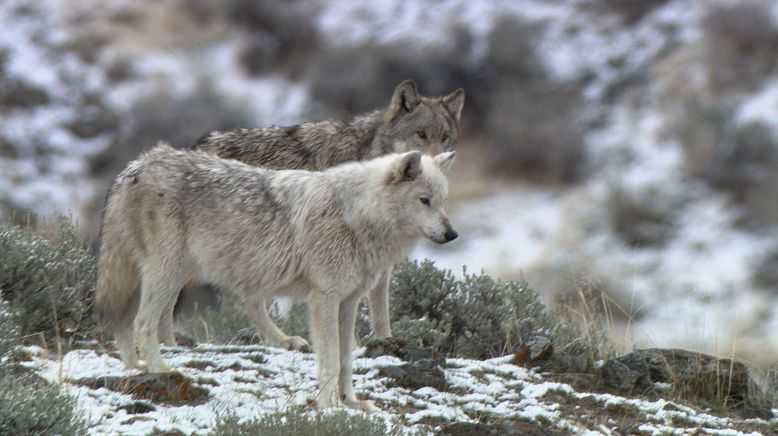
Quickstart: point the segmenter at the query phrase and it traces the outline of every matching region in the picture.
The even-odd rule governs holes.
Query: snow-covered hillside
[[[686,434],[690,432],[725,435],[765,434],[778,425],[778,421],[724,417],[661,398],[652,400],[589,392],[552,380],[552,376],[511,364],[512,356],[487,360],[447,359],[442,369],[442,386],[409,386],[399,386],[387,370],[406,363],[394,356],[360,357],[366,350],[362,349],[355,350],[354,383],[357,395],[373,401],[382,410],[377,415],[392,422],[400,422],[405,430],[431,433],[451,423],[499,422],[523,434],[530,432],[570,434]],[[71,351],[59,360],[37,347],[26,348],[31,360],[23,364],[51,383],[61,383],[87,413],[91,434],[209,434],[218,415],[231,414],[244,421],[266,414],[300,407],[309,413],[316,391],[314,355],[258,346],[200,345],[192,349],[171,347],[163,349],[164,358],[180,372],[165,375],[161,383],[154,382],[154,377],[124,370],[120,359],[88,349]],[[401,434],[403,430],[398,428],[392,434]]]

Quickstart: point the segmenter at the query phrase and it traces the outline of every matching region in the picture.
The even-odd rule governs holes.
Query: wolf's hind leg
[[[138,357],[136,351],[133,333],[133,325],[132,318],[129,318],[129,320],[116,326],[114,334],[118,351],[124,364],[127,369],[139,368]]]
[[[243,302],[244,308],[252,320],[258,333],[267,345],[294,350],[299,350],[309,348],[308,342],[303,338],[299,336],[288,336],[274,323],[267,310],[266,300],[262,297],[257,296],[249,299]]]
[[[145,360],[148,372],[165,372],[170,371],[160,355],[158,333],[161,319],[166,311],[174,304],[179,292],[188,279],[191,273],[190,269],[186,268],[183,260],[155,260],[143,266],[141,296],[138,313],[135,320],[135,335],[141,358]]]
[[[172,299],[172,304],[165,309],[160,320],[159,329],[159,338],[162,343],[169,346],[176,346],[177,342],[175,338],[174,321],[174,315],[175,305],[178,298],[178,293],[175,298]]]

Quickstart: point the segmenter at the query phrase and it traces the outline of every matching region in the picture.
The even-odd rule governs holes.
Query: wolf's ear
[[[455,159],[456,155],[455,150],[450,152],[443,153],[436,155],[433,159],[434,163],[440,168],[443,173],[447,173],[451,167]]]
[[[421,152],[417,151],[413,151],[400,155],[394,162],[390,170],[387,178],[389,183],[395,183],[415,180],[421,172]]]
[[[459,88],[450,94],[443,97],[441,100],[444,106],[455,118],[459,122],[464,103],[465,97],[465,93],[463,89]]]
[[[407,112],[411,112],[421,101],[415,84],[413,80],[406,80],[398,85],[395,89],[390,104],[390,111],[394,117],[398,116],[402,111]]]

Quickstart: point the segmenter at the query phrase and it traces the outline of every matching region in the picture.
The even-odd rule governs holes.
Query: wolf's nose
[[[446,240],[446,242],[448,242],[452,241],[458,237],[458,233],[452,229],[453,230],[448,230],[446,231],[444,236]]]

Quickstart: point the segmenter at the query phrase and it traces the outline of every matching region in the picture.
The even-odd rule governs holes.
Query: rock
[[[424,359],[438,359],[443,357],[437,353],[434,353],[431,348],[420,348],[415,344],[401,338],[384,337],[386,338],[372,338],[365,344],[366,350],[363,356],[371,358],[387,355],[394,356],[406,361],[416,361]]]
[[[605,384],[612,388],[625,391],[629,391],[636,387],[638,380],[645,375],[634,372],[623,362],[617,359],[608,359],[600,370],[600,376]]]
[[[514,364],[524,366],[533,366],[539,362],[545,361],[551,358],[553,354],[553,346],[551,341],[547,337],[541,336],[533,336],[526,339],[524,346],[517,351],[511,361]]]
[[[397,386],[415,390],[424,387],[431,387],[437,390],[442,391],[446,390],[448,386],[445,375],[438,360],[429,359],[422,359],[398,366],[392,366],[379,368],[379,375],[393,379],[393,384]]]
[[[605,384],[618,390],[628,390],[648,387],[653,383],[660,382],[683,386],[682,391],[701,398],[723,398],[731,405],[745,406],[749,398],[762,395],[750,380],[748,368],[744,363],[728,359],[723,359],[700,353],[679,349],[662,349],[654,348],[634,351],[623,356],[606,361],[600,371],[600,375]]]
[[[615,389],[624,390],[630,390],[649,387],[652,381],[650,377],[649,366],[643,356],[634,352],[617,358],[607,360],[600,370],[600,376],[606,385]]]

